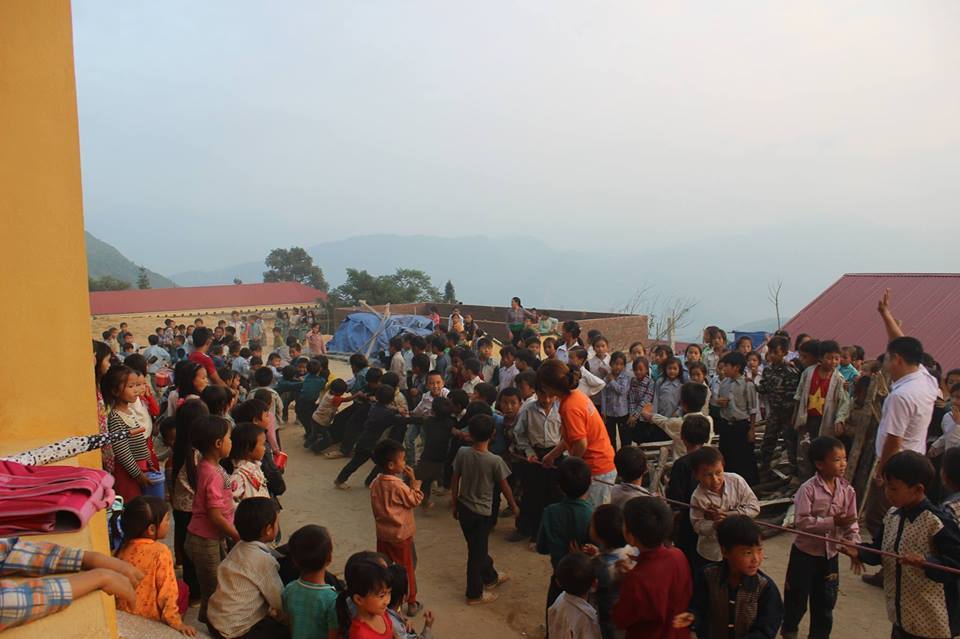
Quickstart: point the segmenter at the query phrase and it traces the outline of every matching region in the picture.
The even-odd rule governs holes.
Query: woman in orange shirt
[[[187,597],[182,595],[175,574],[172,553],[162,542],[170,527],[170,517],[167,503],[161,498],[149,496],[139,496],[127,503],[120,520],[123,531],[123,543],[116,556],[140,569],[145,575],[137,587],[135,606],[119,599],[116,606],[122,611],[165,623],[183,634],[191,637],[196,635],[196,629],[184,623],[181,616],[186,607]],[[187,585],[181,584],[185,591]]]
[[[580,374],[559,360],[546,360],[537,372],[538,392],[560,402],[559,414],[561,419],[561,442],[542,459],[546,468],[551,468],[564,452],[583,459],[590,466],[593,479],[587,498],[597,507],[609,501],[610,489],[615,480],[614,452],[602,418],[591,400],[583,393],[577,390]]]

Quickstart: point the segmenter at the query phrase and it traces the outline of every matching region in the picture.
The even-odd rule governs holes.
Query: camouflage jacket
[[[792,364],[786,362],[776,365],[769,365],[764,369],[756,390],[767,403],[772,411],[781,412],[787,412],[792,410],[795,403],[795,394],[799,383],[800,373]]]

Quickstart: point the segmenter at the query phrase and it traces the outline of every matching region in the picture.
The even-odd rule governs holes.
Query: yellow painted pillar
[[[0,336],[0,393],[0,453],[13,453],[73,435],[96,433],[98,427],[94,386],[83,221],[77,109],[73,58],[71,13],[69,0],[1,0],[0,5],[0,228],[3,236],[3,267],[0,271]],[[101,594],[93,594],[74,602],[68,609],[36,622],[5,632],[4,639],[33,637],[94,638],[117,636],[113,599]],[[101,512],[79,533],[36,538],[107,552],[105,515]],[[99,453],[89,453],[68,463],[99,467]]]

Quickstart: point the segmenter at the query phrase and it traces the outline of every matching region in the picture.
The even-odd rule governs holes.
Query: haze
[[[260,260],[273,246],[310,245],[370,233],[439,235],[537,236],[571,259],[557,268],[591,269],[591,256],[611,255],[620,269],[595,273],[613,308],[631,293],[634,281],[656,282],[669,294],[701,298],[700,312],[742,322],[772,316],[765,286],[783,279],[788,312],[795,311],[843,272],[956,270],[955,223],[960,185],[960,82],[960,4],[945,2],[692,3],[527,1],[523,2],[127,2],[118,4],[74,0],[75,47],[87,229],[161,274]],[[484,257],[463,252],[480,270]],[[403,243],[397,243],[397,265],[404,265]],[[515,270],[532,257],[518,253]],[[575,290],[565,306],[577,307]]]

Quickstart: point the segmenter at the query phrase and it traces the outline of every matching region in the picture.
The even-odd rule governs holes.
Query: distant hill
[[[139,271],[139,267],[111,245],[93,236],[89,232],[85,232],[86,250],[89,275],[92,279],[108,275],[129,282],[132,288],[136,288]],[[152,288],[169,288],[177,286],[172,280],[148,269],[147,274]]]

